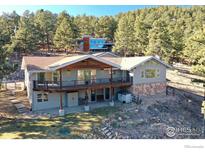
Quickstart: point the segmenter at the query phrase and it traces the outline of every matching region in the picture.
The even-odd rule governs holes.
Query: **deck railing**
[[[75,87],[87,87],[97,85],[105,85],[109,84],[124,83],[131,83],[131,79],[129,78],[123,78],[119,77],[117,78],[101,78],[97,79],[83,80],[79,80],[65,81],[59,82],[61,81],[42,81],[34,80],[33,83],[33,88],[36,89],[41,89],[45,90],[54,89],[63,89]]]

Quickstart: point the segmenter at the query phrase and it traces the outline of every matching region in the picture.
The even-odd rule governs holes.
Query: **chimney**
[[[83,35],[83,51],[88,52],[90,49],[90,36],[85,35],[84,37]]]

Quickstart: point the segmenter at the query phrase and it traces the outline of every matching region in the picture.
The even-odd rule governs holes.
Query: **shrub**
[[[191,71],[193,73],[198,75],[205,76],[205,66],[203,65],[194,65],[196,66],[192,66]]]

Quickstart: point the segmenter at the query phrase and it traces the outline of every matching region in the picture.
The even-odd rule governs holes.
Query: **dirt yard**
[[[185,94],[177,91],[175,96],[169,96],[161,95],[157,97],[150,97],[142,100],[142,104],[138,105],[134,104],[124,104],[120,107],[119,111],[104,121],[104,125],[110,125],[114,130],[116,132],[125,138],[138,139],[157,139],[174,138],[178,139],[191,138],[204,138],[202,133],[203,127],[203,117],[201,114],[201,103],[198,99],[192,98]],[[175,135],[171,137],[167,135],[168,128],[171,127],[175,129]]]
[[[14,95],[12,95],[11,91],[7,91],[3,90],[1,91],[0,92],[0,116],[13,116],[18,114],[18,113],[15,107],[14,106],[14,102],[13,104],[12,100],[17,100],[23,104],[28,108],[30,108],[30,105],[26,96],[26,95],[25,91],[20,91],[18,92]]]
[[[101,124],[102,119],[108,118],[110,114],[114,114],[119,109],[116,107],[100,108],[92,111],[88,113],[84,113],[68,114],[63,117],[59,117],[51,118],[42,116],[34,117],[24,114],[19,114],[10,100],[12,100],[15,98],[9,92],[5,91],[1,91],[0,94],[0,139],[24,139],[28,138],[37,139],[49,139],[72,138],[87,138],[87,135],[91,134],[92,128],[97,126]],[[18,93],[15,99],[19,100],[23,104],[29,108],[29,104],[26,97],[25,92],[20,92],[22,93]]]

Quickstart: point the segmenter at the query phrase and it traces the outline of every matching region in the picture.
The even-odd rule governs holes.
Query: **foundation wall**
[[[139,96],[137,95],[142,96],[146,96],[153,95],[161,93],[165,93],[166,91],[166,82],[162,82],[160,83],[150,83],[136,84],[132,85],[129,89],[131,93],[132,92],[134,95]]]

